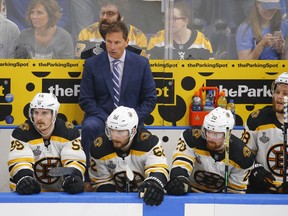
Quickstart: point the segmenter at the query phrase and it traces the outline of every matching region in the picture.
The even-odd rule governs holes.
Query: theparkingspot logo
[[[5,96],[6,94],[10,93],[11,87],[11,79],[9,78],[4,78],[0,79],[0,103],[6,103]]]
[[[234,102],[238,104],[270,104],[272,95],[271,88],[271,84],[274,80],[262,80],[256,79],[258,80],[206,80],[206,86],[214,86],[218,87],[219,91],[223,90],[226,92],[226,96],[230,99],[235,98]]]
[[[42,82],[42,88],[43,92],[49,92],[54,94],[58,99],[60,103],[78,103],[78,100],[80,92],[80,85],[81,79],[43,79]]]
[[[175,81],[173,78],[173,73],[165,72],[166,73],[162,72],[154,72],[153,74],[154,80],[156,84],[157,98],[157,104],[166,104],[171,105],[175,104],[175,96],[174,87]]]

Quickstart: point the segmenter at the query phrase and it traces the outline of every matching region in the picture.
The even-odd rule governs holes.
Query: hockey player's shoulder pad
[[[18,126],[18,127],[13,130],[12,135],[13,138],[26,142],[27,142],[34,139],[40,138],[42,136],[38,133],[37,133],[34,127],[34,126],[31,121],[27,120],[22,124]]]
[[[183,137],[185,141],[190,148],[192,148],[196,147],[196,145],[201,139],[201,135],[202,133],[201,129],[197,128],[190,128],[186,129],[183,133]]]
[[[133,142],[133,149],[141,151],[148,152],[156,146],[159,142],[159,138],[155,135],[151,134],[152,133],[147,130],[140,130],[142,131],[138,131],[136,135],[138,137],[133,138],[135,139],[136,138],[136,143],[135,140]]]
[[[247,120],[247,126],[248,126],[250,130],[254,131],[255,129],[261,125],[270,124],[275,120],[273,120],[275,117],[275,113],[272,106],[267,106],[263,108],[255,111],[250,114]]]
[[[230,155],[229,155],[232,161],[233,161],[237,164],[243,169],[246,169],[252,166],[255,160],[255,156],[248,146],[240,139],[234,135],[231,135],[230,142]]]
[[[115,152],[116,150],[114,149],[112,141],[104,134],[103,134],[99,136],[94,140],[93,144],[90,149],[90,153],[93,158],[98,159],[99,159],[105,156]]]
[[[71,141],[80,137],[80,133],[78,129],[71,123],[67,121],[65,121],[59,118],[58,117],[55,123],[55,127],[53,132],[53,136],[58,136],[68,140]]]

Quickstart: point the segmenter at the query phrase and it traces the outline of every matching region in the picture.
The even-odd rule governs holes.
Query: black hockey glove
[[[252,187],[264,189],[269,189],[270,187],[274,187],[273,182],[274,181],[276,180],[274,176],[261,165],[259,165],[253,169],[250,175],[249,179],[249,183]]]
[[[288,183],[286,182],[282,183],[277,189],[277,192],[280,194],[288,194]]]
[[[139,197],[143,199],[143,200],[146,204],[151,206],[155,205],[157,206],[161,204],[164,199],[164,188],[163,184],[160,180],[155,177],[148,177],[142,184],[139,189],[138,191]]]
[[[191,187],[190,182],[187,177],[183,176],[173,177],[166,185],[165,188],[168,194],[173,195],[182,195],[186,194],[191,191]]]
[[[17,182],[16,186],[16,190],[19,194],[23,195],[27,195],[36,194],[40,193],[41,189],[40,185],[39,184],[33,177],[29,176],[24,176]]]
[[[84,183],[81,177],[77,175],[72,175],[65,177],[65,178],[62,183],[62,188],[63,188],[65,192],[72,194],[76,194],[84,191]]]

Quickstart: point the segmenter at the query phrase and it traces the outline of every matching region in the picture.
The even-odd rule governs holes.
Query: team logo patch
[[[195,138],[199,138],[201,136],[202,132],[200,129],[193,129],[192,132],[192,136],[197,137]]]
[[[34,148],[33,151],[32,149],[34,156],[38,156],[43,152],[40,150],[40,146],[37,146],[35,150]]]
[[[99,147],[103,144],[103,140],[102,137],[98,137],[95,141],[94,139],[94,145],[95,147]]]
[[[100,47],[100,44],[96,43],[96,47],[93,49],[93,53],[96,55],[97,55],[101,54],[104,50]]]
[[[23,130],[29,130],[30,128],[29,124],[28,123],[24,123],[20,125],[19,124],[19,128]]]
[[[243,149],[243,153],[244,157],[249,157],[251,155],[251,151],[246,145]]]
[[[258,111],[253,112],[251,115],[252,118],[257,118],[260,112],[260,110],[256,110]]]
[[[282,143],[280,144],[273,145],[268,151],[267,154],[267,163],[268,167],[272,174],[279,177],[283,177],[283,162],[284,164],[283,157],[284,159],[283,150],[283,145]],[[288,157],[288,154],[287,155]]]
[[[270,138],[266,136],[266,132],[262,132],[262,136],[258,139],[263,143],[265,143],[269,142]]]
[[[151,134],[147,132],[142,132],[140,136],[140,140],[143,141],[148,139]]]
[[[74,125],[72,123],[68,122],[66,122],[65,125],[68,129],[70,129],[74,128]]]
[[[62,166],[60,158],[56,157],[46,157],[36,162],[34,166],[34,173],[36,178],[40,183],[49,185],[54,183],[59,180],[60,177],[53,177],[49,175],[49,172],[51,168]]]
[[[107,166],[110,170],[114,170],[116,168],[116,164],[112,163],[114,162],[112,161],[107,162],[109,163]]]

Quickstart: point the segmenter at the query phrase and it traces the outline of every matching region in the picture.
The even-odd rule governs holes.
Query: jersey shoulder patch
[[[108,137],[104,134],[103,134],[99,136],[94,140],[93,144],[90,149],[90,153],[93,158],[98,159],[102,158],[103,157],[112,153],[116,152],[117,151],[113,148],[113,144],[112,141],[108,139]]]
[[[154,147],[158,144],[159,140],[159,139],[156,135],[150,134],[152,133],[147,130],[140,130],[142,131],[138,131],[137,134],[136,140],[133,141],[132,148],[135,150],[141,151],[148,152]]]
[[[248,146],[241,140],[237,137],[235,135],[231,135],[230,142],[230,149],[231,147],[230,154],[231,160],[232,160],[237,164],[243,169],[246,169],[252,166],[254,162],[255,158],[255,156]]]

